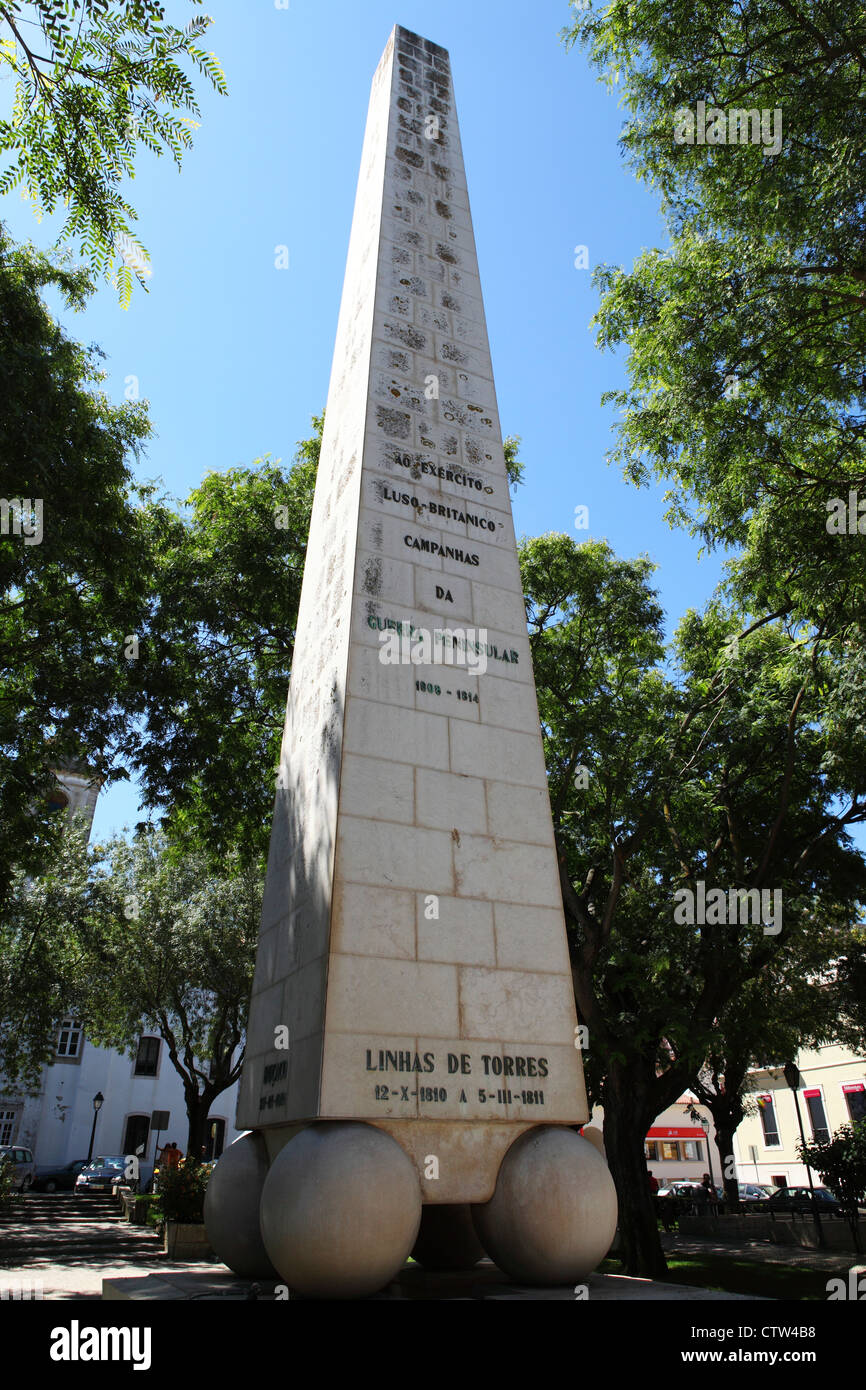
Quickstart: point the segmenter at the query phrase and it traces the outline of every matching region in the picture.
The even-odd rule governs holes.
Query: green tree
[[[849,914],[841,903],[831,917],[826,907],[821,921],[814,921],[812,929],[788,937],[765,968],[729,1001],[714,1025],[707,1058],[690,1088],[712,1115],[721,1176],[728,1210],[737,1210],[739,1201],[734,1152],[734,1136],[741,1121],[750,1111],[750,1070],[757,1066],[778,1065],[778,1058],[793,1056],[804,1046],[821,1046],[839,1040],[839,993],[827,979],[828,966],[845,937]]]
[[[638,485],[655,475],[669,483],[670,517],[713,546],[731,548],[722,603],[681,625],[680,657],[687,657],[685,695],[703,693],[705,702],[683,711],[684,768],[704,767],[704,786],[682,801],[662,787],[661,801],[685,882],[694,882],[695,848],[704,842],[703,872],[724,862],[729,883],[765,886],[772,872],[802,922],[819,919],[841,900],[853,921],[864,889],[846,828],[863,821],[866,720],[866,581],[857,503],[866,495],[866,331],[864,304],[864,13],[826,0],[768,6],[753,0],[722,8],[707,0],[618,0],[598,10],[576,3],[565,43],[580,43],[630,113],[621,144],[636,175],[658,192],[670,235],[669,248],[644,252],[630,271],[602,266],[595,279],[603,298],[596,319],[601,347],[628,346],[628,386],[605,397],[620,408],[613,456]],[[713,137],[706,143],[684,141],[683,111],[698,115],[698,101],[713,109]],[[758,131],[765,110],[768,135],[783,122],[778,150]],[[707,996],[706,976],[688,974],[700,1002]],[[742,126],[739,111],[758,139],[732,143]],[[726,637],[740,657],[721,661],[717,649]],[[832,891],[833,862],[843,875]],[[837,526],[843,500],[847,524]]]
[[[139,660],[132,674],[140,725],[131,730],[127,750],[129,764],[141,777],[145,807],[166,814],[174,838],[220,856],[235,846],[248,859],[266,853],[305,556],[324,417],[314,417],[314,436],[300,443],[291,468],[266,458],[247,468],[208,473],[180,512],[152,497],[143,515],[156,559],[147,618],[142,631]]]
[[[511,487],[514,488],[523,483],[525,464],[518,456],[521,442],[521,436],[509,435],[503,440],[503,450],[505,459],[506,469]]]
[[[863,859],[850,843],[846,827],[864,818],[863,804],[837,805],[837,785],[824,774],[823,694],[839,676],[831,654],[805,653],[781,624],[738,619],[715,603],[680,623],[669,671],[663,662],[660,609],[648,584],[649,561],[618,561],[601,542],[579,546],[564,536],[545,536],[522,544],[521,558],[578,1012],[589,1032],[588,1072],[592,1094],[604,1107],[606,1149],[620,1198],[625,1261],[628,1272],[659,1276],[665,1268],[645,1178],[644,1137],[653,1120],[692,1083],[711,1054],[719,1018],[751,981],[781,965],[789,942],[805,950],[816,921],[866,893]],[[696,902],[699,884],[730,894],[779,890],[785,908],[780,930],[767,913],[747,924],[675,916],[676,896],[688,890]]]
[[[637,484],[654,473],[671,483],[671,515],[713,544],[739,549],[729,577],[734,602],[756,614],[782,614],[847,653],[851,669],[839,719],[862,728],[864,675],[862,657],[866,586],[861,534],[833,530],[835,513],[852,491],[866,502],[866,325],[864,301],[866,226],[862,192],[866,127],[865,14],[831,0],[719,6],[708,0],[677,0],[661,7],[652,0],[619,0],[604,9],[578,10],[566,40],[581,43],[630,113],[621,144],[637,176],[658,191],[672,238],[669,249],[645,251],[630,272],[603,266],[596,277],[603,296],[596,322],[602,347],[629,346],[628,386],[607,395],[622,411],[613,455]],[[697,111],[698,100],[725,116],[726,144],[678,143],[674,136],[677,111]],[[784,125],[778,154],[763,142],[732,145],[730,111],[777,113]]]
[[[56,842],[43,872],[31,877],[19,870],[13,874],[0,920],[0,1069],[6,1086],[26,1093],[38,1088],[41,1068],[53,1060],[59,1021],[68,1013],[84,957],[71,924],[78,922],[88,891],[90,869],[87,847],[87,828],[60,816]]]
[[[15,100],[9,118],[0,121],[0,152],[11,160],[0,178],[0,194],[21,184],[39,213],[52,213],[60,202],[68,211],[59,239],[72,239],[87,256],[92,267],[116,282],[123,307],[130,303],[134,275],[144,286],[148,254],[131,229],[138,215],[121,190],[125,179],[133,177],[139,143],[157,155],[169,150],[179,168],[200,112],[192,81],[180,64],[185,58],[222,94],[227,90],[219,60],[197,44],[212,21],[199,13],[181,29],[165,21],[165,5],[151,0],[6,0],[0,6],[0,23],[6,31],[0,45],[0,62],[15,74]]]
[[[840,1127],[829,1140],[809,1144],[797,1143],[797,1150],[801,1160],[819,1174],[824,1182],[835,1194],[843,1207],[851,1229],[856,1249],[860,1250],[859,1231],[859,1207],[866,1197],[866,1119],[855,1124]]]
[[[50,863],[37,878],[17,874],[0,926],[0,1067],[7,1083],[25,1092],[37,1084],[41,1067],[52,1060],[59,1019],[73,1013],[93,1043],[135,1055],[141,1034],[158,1033],[182,1082],[188,1119],[187,1153],[197,1159],[206,1138],[206,1122],[212,1104],[240,1075],[247,1007],[252,982],[263,889],[262,868],[227,858],[217,873],[203,855],[186,853],[149,827],[129,841],[121,837],[88,848],[86,826],[67,823]]]
[[[835,955],[833,965],[833,978],[834,992],[838,1002],[838,1023],[839,1039],[858,1052],[866,1052],[866,929],[861,923]]]
[[[75,943],[76,963],[66,982],[66,999],[94,1043],[135,1054],[141,1034],[155,1031],[164,1040],[171,1062],[182,1081],[188,1119],[187,1154],[197,1161],[206,1140],[206,1121],[214,1099],[236,1082],[241,1072],[246,1014],[252,982],[264,880],[258,868],[227,861],[218,875],[202,856],[179,853],[160,833],[147,829],[130,842],[120,837],[91,850],[88,886],[64,927]]]
[[[30,247],[14,247],[0,225],[0,475],[4,495],[0,500],[0,912],[15,865],[33,874],[58,837],[47,799],[55,784],[51,767],[84,760],[105,782],[122,775],[115,758],[127,728],[125,697],[129,665],[129,638],[140,631],[151,568],[149,537],[130,495],[132,480],[130,463],[151,431],[144,403],[112,404],[101,390],[100,350],[76,343],[53,321],[40,296],[45,287],[56,287],[73,307],[82,307],[93,287],[86,272],[63,269]]]

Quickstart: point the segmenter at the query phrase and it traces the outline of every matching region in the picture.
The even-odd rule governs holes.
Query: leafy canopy
[[[202,855],[178,852],[159,831],[147,828],[128,840],[122,836],[88,847],[85,827],[67,826],[51,862],[35,880],[18,873],[0,927],[0,1066],[7,1077],[24,1084],[37,1080],[40,1065],[51,1059],[58,1020],[72,1012],[93,1043],[135,1054],[141,1034],[158,1033],[182,1082],[190,1127],[190,1151],[197,1156],[204,1141],[203,1127],[212,1101],[239,1078],[263,892],[261,867],[228,856],[217,872]]]
[[[0,121],[0,154],[9,158],[0,180],[0,194],[22,184],[39,216],[52,213],[59,203],[68,209],[59,239],[74,241],[94,269],[116,284],[123,308],[130,303],[134,276],[143,287],[149,272],[148,253],[131,228],[138,216],[122,189],[125,180],[134,177],[138,144],[159,155],[168,150],[180,168],[184,151],[190,147],[200,110],[192,81],[182,65],[184,58],[220,93],[228,91],[218,59],[198,44],[212,21],[199,13],[180,28],[165,20],[166,6],[151,0],[6,0],[0,6],[0,24],[6,31],[0,43],[0,62],[15,75],[15,95],[11,113]]]
[[[607,396],[623,413],[612,455],[637,484],[654,474],[670,483],[671,518],[698,532],[707,544],[737,548],[729,577],[732,600],[754,612],[787,614],[824,639],[862,644],[866,589],[862,533],[828,533],[828,505],[853,493],[866,502],[866,256],[866,209],[862,194],[866,169],[866,11],[834,0],[718,5],[707,0],[617,0],[605,9],[576,9],[566,42],[581,43],[607,82],[620,91],[629,116],[621,144],[632,169],[659,193],[672,238],[668,249],[643,252],[631,271],[602,266],[596,276],[603,299],[596,319],[601,347],[629,346],[628,386]],[[759,144],[687,144],[674,141],[674,116],[683,107],[696,113],[698,100],[721,110],[779,111],[783,122],[781,150],[772,156]]]
[[[133,501],[131,463],[151,431],[144,403],[111,404],[100,387],[104,379],[99,350],[72,341],[48,312],[40,294],[46,286],[55,286],[74,307],[84,303],[93,286],[88,273],[61,268],[31,247],[14,247],[0,224],[0,475],[5,503],[23,503],[30,510],[29,525],[4,513],[0,542],[0,905],[14,865],[33,873],[57,835],[46,800],[55,783],[50,768],[84,760],[103,780],[120,775],[115,760],[128,732],[126,638],[139,630],[151,571],[149,540]]]
[[[592,1096],[604,1105],[606,1152],[619,1190],[625,1258],[631,1273],[663,1274],[664,1262],[646,1189],[643,1145],[647,1127],[703,1073],[749,1065],[733,1053],[732,1036],[757,1053],[798,1027],[833,1032],[823,1001],[802,987],[802,978],[828,964],[851,935],[866,893],[866,866],[848,831],[866,817],[866,801],[840,795],[860,779],[860,747],[837,736],[830,711],[847,669],[831,647],[804,648],[793,625],[733,611],[717,600],[681,620],[671,652],[663,646],[661,613],[648,559],[621,561],[603,543],[547,534],[522,543],[520,553],[578,1015],[589,1031],[587,1076]],[[727,906],[732,890],[781,892],[782,929],[765,932],[766,919],[740,922],[707,913],[707,921],[675,918],[676,894],[685,888],[697,897],[699,882],[724,891]]]

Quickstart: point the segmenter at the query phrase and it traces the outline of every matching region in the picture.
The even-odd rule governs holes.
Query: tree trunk
[[[186,1098],[188,1122],[187,1146],[186,1153],[188,1158],[197,1162],[202,1162],[202,1150],[206,1146],[207,1136],[207,1120],[212,1098],[210,1094],[197,1095],[187,1092]]]
[[[645,1112],[632,1077],[615,1063],[609,1071],[603,1086],[604,1140],[608,1161],[617,1191],[622,1262],[627,1275],[660,1279],[668,1274],[659,1234],[653,1197],[648,1181],[644,1142],[649,1122],[645,1118]]]
[[[718,1151],[726,1202],[726,1211],[737,1212],[740,1208],[737,1176],[727,1177],[726,1173],[736,1174],[733,1144],[735,1126],[718,1121],[714,1115],[714,1121],[716,1133],[715,1142]]]

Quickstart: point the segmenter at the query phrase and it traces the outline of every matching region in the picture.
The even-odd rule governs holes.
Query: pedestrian
[[[703,1182],[700,1184],[691,1184],[689,1194],[692,1204],[692,1211],[694,1215],[698,1216],[706,1214],[708,1206],[710,1193],[707,1187]]]
[[[164,1145],[160,1153],[160,1172],[161,1174],[168,1170],[177,1170],[183,1155],[174,1141],[170,1141]]]
[[[702,1181],[701,1185],[705,1190],[713,1215],[717,1215],[718,1197],[710,1173],[704,1173],[702,1177]]]

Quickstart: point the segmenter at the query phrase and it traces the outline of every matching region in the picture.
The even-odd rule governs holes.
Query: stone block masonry
[[[338,331],[288,707],[239,1118],[249,1128],[292,1125],[323,1117],[364,1119],[398,1136],[401,1120],[506,1125],[586,1119],[574,1008],[511,509],[450,67],[445,51],[398,27],[374,76]],[[485,629],[486,668],[382,664],[382,632],[401,624],[430,631],[460,625]],[[367,1063],[380,1052],[428,1059],[408,1084],[386,1085]],[[524,943],[516,948],[513,911],[522,911]],[[275,1049],[275,1028],[288,1027],[288,1051]],[[448,1063],[455,1055],[466,1060],[456,1082]],[[428,1199],[451,1195],[441,1178]],[[503,1084],[490,1087],[492,1057]]]
[[[222,1157],[209,1192],[212,1225],[246,1263],[262,1237],[271,1263],[303,1292],[348,1297],[372,1289],[409,1254],[424,1207],[453,1208],[452,1250],[473,1245],[467,1204],[486,1204],[484,1244],[513,1273],[591,1268],[613,1233],[615,1202],[604,1162],[571,1128],[588,1118],[545,769],[507,478],[448,54],[436,45],[396,26],[373,79],[330,386],[295,645],[237,1123],[255,1132]],[[395,633],[469,631],[484,664],[449,664],[394,658]],[[232,1165],[263,1180],[260,1235],[254,1215],[237,1216],[229,1180]],[[440,1249],[452,1218],[443,1210],[434,1244]],[[528,1174],[541,1208],[523,1201]]]

